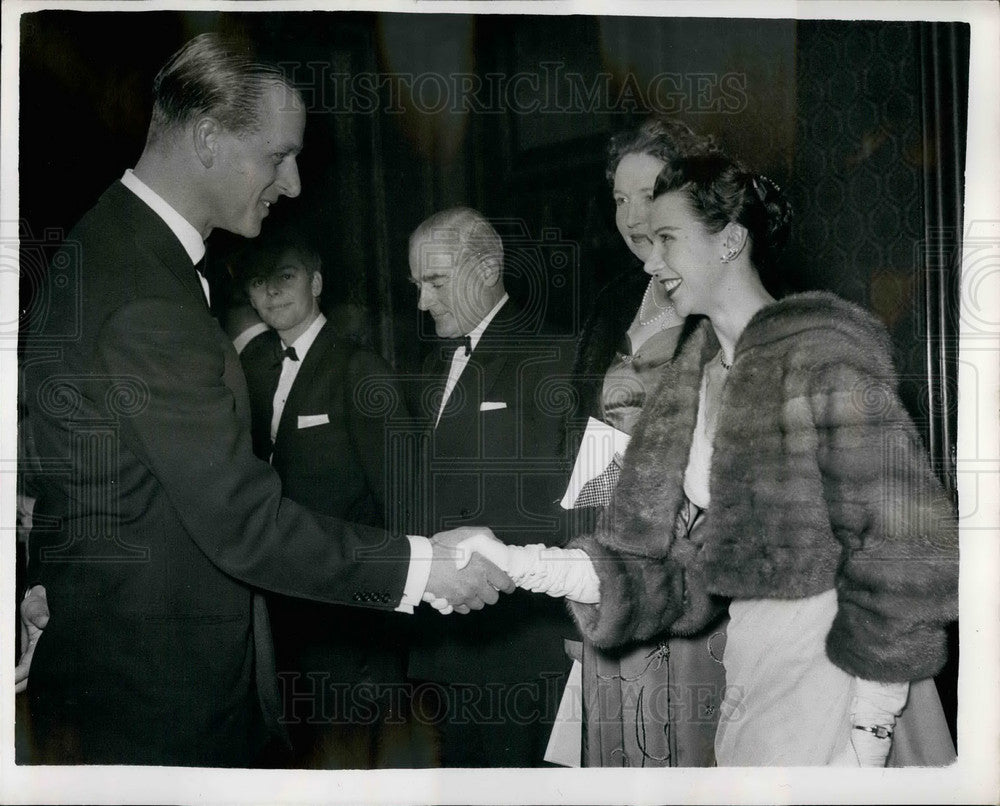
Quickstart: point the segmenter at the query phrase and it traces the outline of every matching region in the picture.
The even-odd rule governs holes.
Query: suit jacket
[[[330,320],[320,330],[303,360],[284,406],[273,446],[270,437],[274,393],[281,370],[280,345],[275,334],[270,352],[256,349],[240,354],[249,390],[255,437],[262,458],[269,459],[282,481],[283,495],[320,513],[381,528],[386,522],[386,507],[395,505],[397,497],[386,488],[399,475],[387,471],[393,431],[399,433],[408,427],[407,407],[389,366],[381,357],[338,338]],[[268,598],[280,671],[317,672],[333,684],[401,681],[409,616],[321,604],[274,595]],[[399,522],[391,512],[387,520]]]
[[[270,434],[270,422],[273,394],[269,395],[267,390],[274,390],[280,377],[281,369],[281,342],[277,332],[272,329],[267,329],[257,334],[247,343],[239,354],[240,361],[246,378],[251,411],[251,425],[252,443],[254,454],[265,461],[269,461],[272,449]]]
[[[489,526],[507,544],[522,545],[531,543],[562,544],[567,538],[564,514],[557,504],[565,489],[568,467],[559,447],[563,419],[567,412],[573,344],[539,331],[511,301],[503,306],[483,334],[448,401],[437,427],[433,426],[439,394],[426,393],[428,446],[424,482],[428,503],[427,534],[468,524]],[[562,601],[519,590],[501,597],[497,604],[445,622],[436,614],[418,614],[419,639],[410,656],[409,673],[413,678],[462,683],[515,682],[547,674],[561,674],[569,665],[563,650],[563,637],[575,634]],[[437,392],[442,389],[450,368],[451,350],[435,350],[425,365],[426,380]]]
[[[237,353],[209,312],[187,253],[163,221],[120,183],[115,183],[73,230],[50,268],[26,354],[27,382],[39,452],[52,471],[42,477],[38,508],[44,527],[32,533],[30,582],[46,584],[52,616],[33,656],[31,703],[38,741],[60,742],[69,757],[91,763],[248,764],[261,736],[258,691],[274,684],[257,588],[319,600],[391,609],[400,602],[410,555],[405,538],[319,516],[282,497],[278,475],[251,451],[249,401]]]

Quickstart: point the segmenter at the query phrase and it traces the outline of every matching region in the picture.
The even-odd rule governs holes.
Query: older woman
[[[640,261],[621,273],[601,291],[581,335],[574,372],[579,418],[594,417],[630,435],[644,405],[677,348],[685,322],[671,303],[664,288],[639,270],[653,248],[646,223],[656,177],[666,164],[681,154],[710,153],[716,149],[712,139],[696,135],[680,121],[656,116],[635,129],[616,134],[608,145],[607,175],[614,201],[616,226],[631,254]],[[724,683],[721,659],[725,627],[715,624],[705,634],[687,638],[663,636],[605,651],[588,641],[576,649],[582,654],[586,729],[584,764],[588,766],[707,766],[714,763],[713,742]],[[590,506],[603,503],[599,497]]]
[[[769,264],[788,231],[789,209],[776,185],[720,154],[678,160],[658,176],[648,220],[653,247],[645,266],[680,314],[707,317],[674,358],[636,426],[613,501],[596,531],[559,552],[537,546],[503,558],[521,585],[575,600],[571,607],[584,634],[601,646],[614,646],[712,619],[720,596],[732,599],[724,661],[727,687],[715,745],[719,765],[883,765],[890,750],[897,717],[906,703],[911,683],[938,672],[946,660],[945,625],[957,617],[958,542],[954,512],[932,471],[917,433],[898,399],[887,333],[867,312],[828,293],[812,292],[775,301],[760,282],[759,269]]]

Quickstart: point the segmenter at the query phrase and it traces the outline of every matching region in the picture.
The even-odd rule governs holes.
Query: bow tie
[[[445,340],[446,342],[455,352],[464,347],[464,355],[467,356],[471,355],[472,349],[471,338],[467,335],[462,336]]]
[[[295,350],[293,346],[290,346],[280,352],[282,359],[286,358],[292,361],[298,361],[299,359]]]

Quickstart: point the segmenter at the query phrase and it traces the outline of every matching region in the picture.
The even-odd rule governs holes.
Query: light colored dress
[[[762,599],[732,601],[729,609],[730,617],[723,660],[727,683],[715,743],[716,762],[721,766],[786,766],[827,764],[848,740],[848,712],[853,694],[853,677],[829,662],[825,653],[825,639],[837,610],[836,590],[832,589],[816,596],[792,600]],[[706,510],[709,504],[709,483],[715,415],[727,372],[717,360],[707,364],[702,378],[697,419],[684,480],[684,492],[692,503]]]
[[[618,351],[605,374],[600,400],[601,419],[619,430],[630,434],[641,413],[646,396],[654,390],[663,369],[670,360],[676,348],[682,324],[659,331],[650,337],[632,352],[626,353]]]
[[[838,609],[835,588],[814,596],[796,599],[748,599],[732,601],[723,660],[727,684],[714,746],[718,766],[826,766],[848,745],[851,728],[850,711],[857,679],[833,664],[827,657],[824,643]],[[934,683],[928,679],[911,685],[910,702],[898,721],[889,766],[946,765],[955,758]],[[703,374],[696,425],[684,481],[684,492],[693,505],[708,508],[714,415],[726,372],[718,361],[709,362]]]

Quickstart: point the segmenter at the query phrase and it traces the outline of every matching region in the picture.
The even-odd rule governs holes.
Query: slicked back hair
[[[159,72],[153,82],[154,102],[148,142],[153,142],[165,131],[180,126],[201,115],[212,115],[231,133],[240,135],[254,132],[259,124],[260,103],[267,85],[281,83],[292,93],[295,88],[278,67],[257,61],[249,44],[214,33],[205,33],[193,38],[174,54]]]

